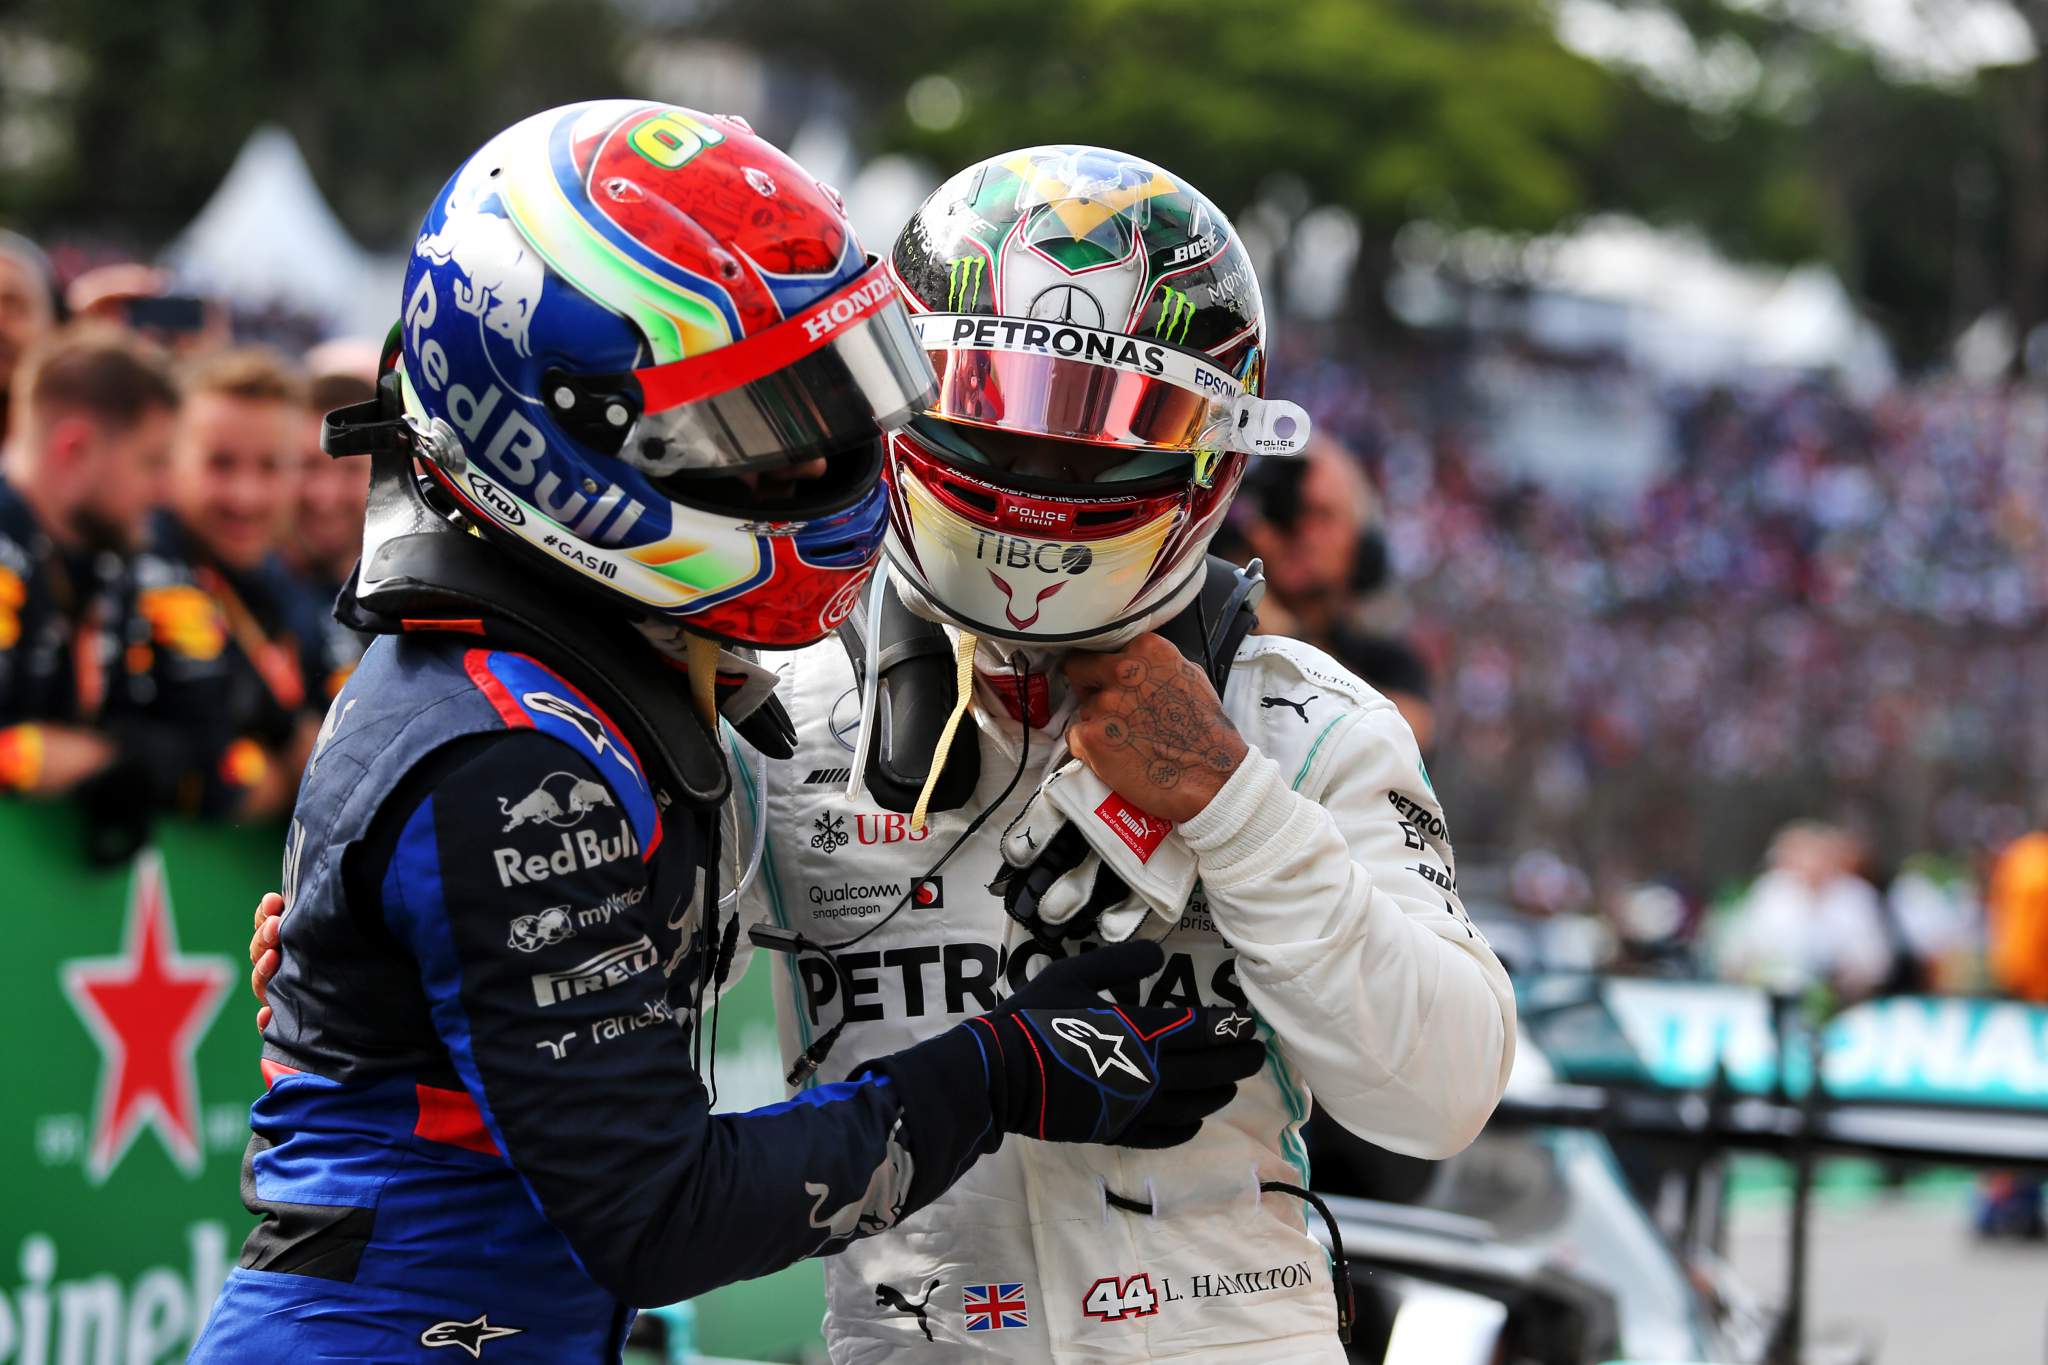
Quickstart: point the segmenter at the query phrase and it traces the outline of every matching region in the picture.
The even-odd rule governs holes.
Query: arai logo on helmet
[[[524,513],[515,500],[498,487],[474,472],[469,472],[466,477],[471,490],[481,502],[499,516],[506,524],[514,526],[523,525],[525,521]]]

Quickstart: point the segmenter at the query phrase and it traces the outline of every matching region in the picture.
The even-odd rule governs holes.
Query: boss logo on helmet
[[[1093,551],[1085,545],[1070,545],[1024,539],[977,529],[975,559],[1014,569],[1033,569],[1041,573],[1078,575],[1093,567]]]

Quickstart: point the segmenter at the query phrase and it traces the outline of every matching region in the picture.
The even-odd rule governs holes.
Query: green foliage
[[[1418,214],[1529,231],[1552,227],[1585,207],[1581,164],[1606,134],[1616,86],[1610,75],[1559,46],[1541,5],[1525,0],[964,0],[943,6],[843,6],[820,0],[761,6],[734,0],[714,21],[743,40],[837,75],[852,71],[873,103],[886,145],[923,153],[941,165],[966,164],[1002,147],[1067,140],[1105,144],[1198,172],[1201,187],[1225,206],[1246,204],[1277,169],[1299,178],[1317,201],[1347,205],[1372,229],[1388,232]],[[901,91],[931,72],[952,76],[968,96],[962,120],[945,130],[920,129],[903,113]]]
[[[39,229],[85,230],[141,244],[159,243],[187,223],[214,188],[250,131],[263,122],[280,122],[297,137],[322,188],[360,239],[386,245],[407,236],[440,180],[488,135],[522,114],[570,99],[617,93],[620,20],[607,0],[350,0],[346,3],[292,3],[287,0],[24,0],[0,24],[0,34],[31,35],[74,57],[80,76],[73,88],[50,93],[46,113],[68,134],[69,146],[36,166],[0,175],[0,213]]]
[[[2013,291],[2048,296],[2048,172],[2042,63],[1940,85],[1912,84],[1771,0],[1610,0],[1675,16],[1701,48],[1753,62],[1752,86],[1699,99],[1658,77],[1611,69],[1569,52],[1553,32],[1550,0],[699,0],[670,8],[643,0],[17,0],[0,8],[0,219],[154,247],[190,220],[255,125],[279,121],[297,136],[322,187],[361,241],[398,244],[444,175],[496,128],[546,105],[623,91],[622,62],[636,44],[724,36],[772,63],[777,100],[767,128],[787,136],[809,112],[843,109],[867,151],[908,150],[950,168],[1008,147],[1063,140],[1115,145],[1183,171],[1228,210],[1248,206],[1283,175],[1299,186],[1297,201],[1349,207],[1366,230],[1357,300],[1371,301],[1395,230],[1416,217],[1517,232],[1544,232],[1607,208],[1701,228],[1736,257],[1832,263],[1914,360],[1936,355],[1953,325]],[[952,78],[965,97],[957,122],[932,128],[910,118],[904,93],[933,74]],[[17,132],[31,125],[57,142],[23,156]],[[2048,42],[2048,0],[2023,2]],[[2047,296],[2018,304],[2021,321],[2048,313]],[[29,68],[55,79],[8,81]]]

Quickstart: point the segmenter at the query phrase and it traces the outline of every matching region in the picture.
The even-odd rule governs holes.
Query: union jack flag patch
[[[968,1331],[975,1332],[1028,1327],[1028,1309],[1023,1283],[1002,1283],[963,1286],[963,1310]]]

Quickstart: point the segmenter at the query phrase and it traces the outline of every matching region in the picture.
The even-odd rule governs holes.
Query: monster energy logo
[[[1192,301],[1187,293],[1162,284],[1160,312],[1155,320],[1154,335],[1169,343],[1186,343],[1195,310]],[[1179,337],[1174,336],[1178,327]]]
[[[975,307],[978,302],[987,263],[984,257],[976,256],[962,256],[949,261],[949,283],[948,312],[956,312]]]

